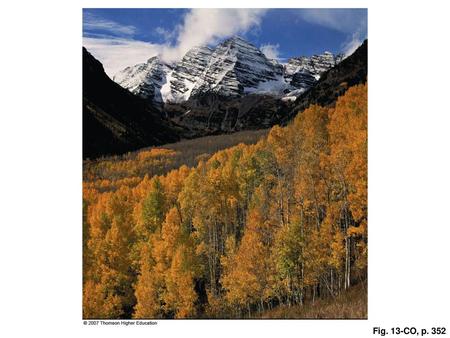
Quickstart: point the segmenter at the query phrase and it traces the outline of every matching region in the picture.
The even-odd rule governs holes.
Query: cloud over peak
[[[229,37],[239,35],[251,38],[253,43],[260,46],[261,51],[270,59],[280,60],[280,56],[287,53],[291,56],[302,53],[307,53],[315,48],[331,48],[325,45],[331,40],[333,52],[343,51],[348,56],[367,38],[367,9],[353,9],[349,8],[333,9],[220,9],[216,8],[208,9],[185,9],[169,10],[151,10],[152,14],[145,14],[146,10],[139,11],[121,10],[83,10],[83,44],[97,58],[103,63],[105,70],[110,77],[127,66],[145,62],[151,57],[158,56],[164,61],[170,63],[178,61],[194,46],[205,45],[212,46]],[[304,32],[311,32],[315,34],[304,35]]]
[[[174,61],[179,59],[190,49],[195,46],[204,45],[215,44],[222,39],[233,35],[246,32],[252,28],[259,25],[263,16],[267,10],[265,9],[193,9],[184,16],[183,24],[175,28],[178,34],[175,46],[170,46],[165,49],[161,57],[167,61]]]
[[[120,71],[128,66],[144,62],[153,56],[161,54],[162,50],[161,45],[148,43],[146,42],[129,39],[116,38],[112,37],[107,38],[83,37],[83,46],[96,57],[103,65],[106,73],[111,78]]]
[[[272,59],[278,60],[280,55],[279,48],[280,47],[279,44],[265,44],[260,46],[260,50],[264,53],[267,58]]]
[[[122,25],[113,21],[94,16],[89,13],[84,13],[83,27],[85,32],[92,30],[102,30],[111,35],[99,37],[91,34],[85,34],[83,41],[84,46],[94,54],[104,65],[106,73],[111,77],[119,71],[129,65],[144,62],[151,57],[157,55],[167,62],[172,62],[180,60],[188,50],[195,46],[215,44],[222,39],[237,34],[246,32],[259,25],[267,9],[192,9],[184,15],[182,23],[171,30],[161,27],[156,28],[155,33],[163,37],[165,43],[155,44],[132,39],[137,29],[132,26]]]

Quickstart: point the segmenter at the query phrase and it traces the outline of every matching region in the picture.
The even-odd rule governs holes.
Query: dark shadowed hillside
[[[143,100],[135,96],[112,81],[105,73],[102,64],[91,55],[87,50],[83,47],[83,158],[95,158],[103,155],[118,154],[147,146],[156,145],[177,141],[178,137],[176,132],[168,120],[163,119],[158,111]]]

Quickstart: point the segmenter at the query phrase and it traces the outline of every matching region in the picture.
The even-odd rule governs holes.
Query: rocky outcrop
[[[163,89],[164,102],[180,102],[185,101],[190,97],[192,90],[203,73],[204,73],[213,52],[209,47],[201,46],[199,47],[195,47],[188,51],[179,63],[174,68],[173,72],[167,74],[167,82]]]
[[[313,75],[316,80],[320,79],[320,75],[338,64],[342,59],[342,54],[335,55],[330,52],[325,52],[320,55],[314,55],[310,57],[303,56],[299,57],[290,58],[285,66],[285,71],[284,72],[285,76],[288,80],[292,78],[296,73],[303,72],[307,72]]]

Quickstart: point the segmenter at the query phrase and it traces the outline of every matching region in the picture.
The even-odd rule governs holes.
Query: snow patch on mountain
[[[248,87],[244,89],[244,94],[276,94],[281,95],[287,90],[292,89],[290,85],[286,81],[283,75],[279,75],[275,80],[264,81],[259,83],[257,87]]]
[[[170,71],[166,74],[166,79],[165,83],[161,86],[160,90],[160,94],[163,102],[174,101],[175,101],[175,99],[172,92],[171,85],[173,71],[174,70]]]
[[[113,80],[120,85],[135,94],[144,98],[146,98],[158,103],[164,102],[161,93],[161,89],[167,82],[167,74],[172,71],[170,66],[162,62],[159,58],[155,56],[149,59],[146,63],[142,63],[131,67],[126,68],[114,76]]]

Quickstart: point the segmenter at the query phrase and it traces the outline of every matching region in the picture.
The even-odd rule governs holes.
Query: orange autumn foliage
[[[358,281],[367,277],[367,84],[349,88],[337,101],[335,107],[312,106],[302,112],[286,127],[274,126],[268,135],[253,145],[240,144],[201,158],[195,167],[181,166],[162,175],[151,175],[154,168],[167,165],[175,156],[173,150],[163,148],[146,150],[123,159],[111,158],[90,165],[83,186],[84,213],[83,220],[84,269],[83,314],[84,318],[181,318],[250,316],[256,311],[262,311],[278,304],[303,304],[305,299],[329,295],[334,297]]]

